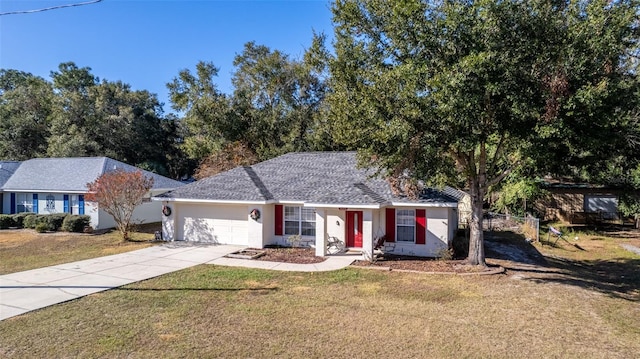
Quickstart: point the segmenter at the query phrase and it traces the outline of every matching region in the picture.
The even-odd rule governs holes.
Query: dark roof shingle
[[[19,166],[20,166],[21,162],[15,161],[0,161],[0,190],[2,187],[8,180],[13,174]]]
[[[139,168],[105,157],[78,157],[76,158],[37,158],[24,161],[6,181],[0,188],[7,191],[86,191],[86,184],[94,181],[102,174],[118,169],[129,171],[140,170]],[[183,185],[182,183],[147,171],[141,170],[146,175],[154,179],[153,189],[169,190]]]
[[[456,199],[442,192],[435,190],[424,191],[419,200],[412,201],[403,197],[394,196],[388,183],[383,179],[372,177],[373,171],[357,168],[356,152],[300,152],[287,154],[247,167],[239,167],[195,182],[158,196],[158,198],[171,199],[252,202],[266,202],[274,200],[280,202],[301,202],[319,205],[342,205],[347,206],[370,205],[378,206],[393,202],[433,204],[448,204],[457,203]]]

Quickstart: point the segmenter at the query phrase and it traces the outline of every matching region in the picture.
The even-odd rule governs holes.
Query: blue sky
[[[49,79],[49,75],[61,62],[73,61],[80,67],[91,66],[93,75],[112,81],[120,80],[131,85],[134,90],[147,90],[158,95],[167,113],[171,112],[166,85],[183,68],[193,69],[199,60],[212,61],[221,70],[217,82],[220,90],[227,93],[232,91],[230,79],[235,55],[241,52],[245,43],[251,41],[287,53],[293,58],[299,58],[310,44],[314,30],[332,36],[330,2],[326,0],[234,1],[200,0],[104,0],[100,3],[30,14],[0,16],[0,68],[21,70]],[[0,0],[0,12],[34,9],[88,1],[84,0]]]

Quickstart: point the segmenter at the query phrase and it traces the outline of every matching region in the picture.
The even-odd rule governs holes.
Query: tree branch
[[[501,136],[491,161],[490,164],[488,173],[493,173],[494,169],[495,170],[498,159],[502,154],[504,147],[504,143],[506,139],[507,135],[503,133]]]
[[[519,160],[518,162],[512,166],[506,169],[499,175],[491,180],[487,180],[487,187],[490,187],[495,185],[502,181],[506,176],[508,176],[519,163]]]

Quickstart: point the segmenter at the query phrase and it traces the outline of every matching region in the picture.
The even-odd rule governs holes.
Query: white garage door
[[[180,206],[178,215],[180,220],[179,227],[182,230],[178,237],[182,240],[223,244],[248,245],[248,227],[247,222],[248,212],[246,206],[226,206],[204,205],[185,204]]]

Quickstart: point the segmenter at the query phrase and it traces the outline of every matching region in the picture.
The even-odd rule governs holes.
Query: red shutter
[[[386,211],[386,241],[389,242],[395,242],[395,233],[396,229],[395,216],[395,209],[393,208],[387,208]]]
[[[283,235],[283,206],[281,205],[275,205],[275,235]]]
[[[416,244],[425,244],[426,234],[426,213],[425,209],[416,209],[416,221],[415,225],[416,235]]]

